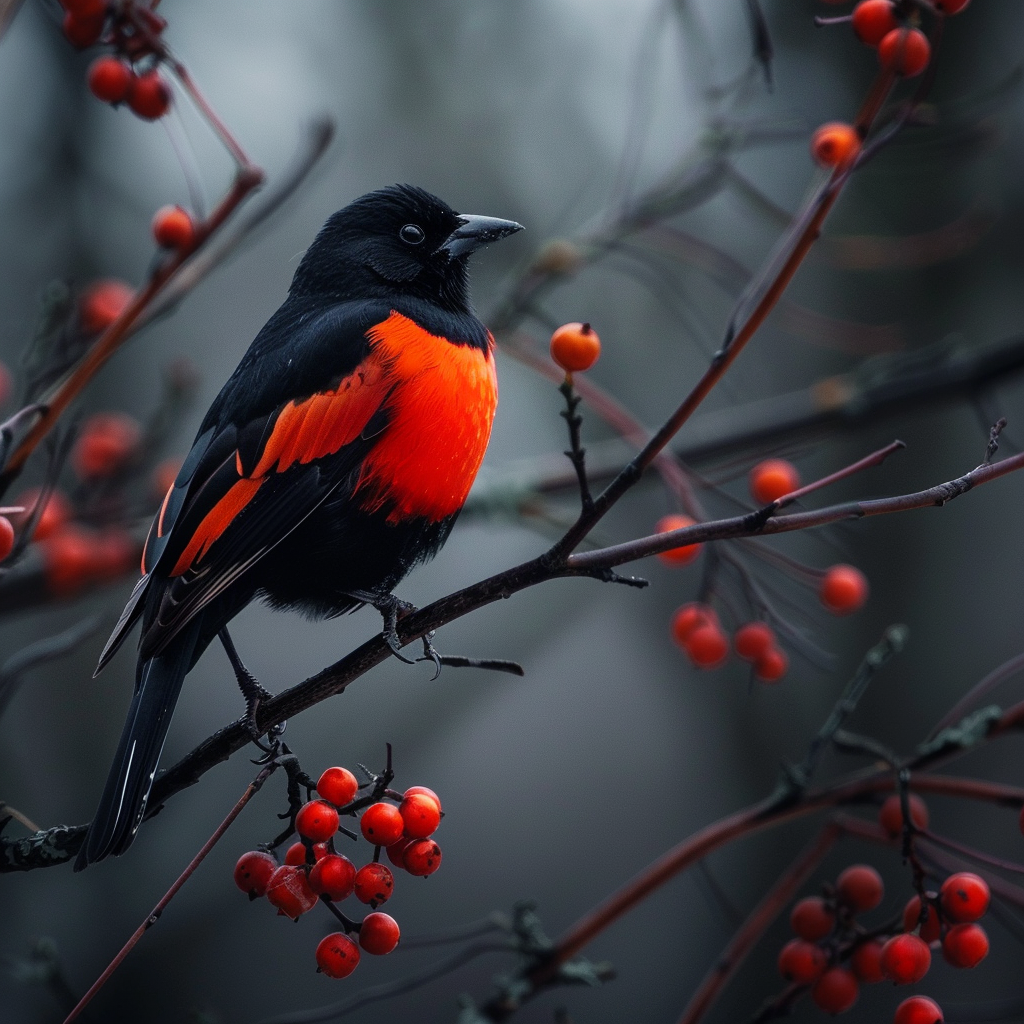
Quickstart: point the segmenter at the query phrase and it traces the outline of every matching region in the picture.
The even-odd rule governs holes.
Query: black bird
[[[98,673],[118,649],[138,619],[142,622],[135,691],[103,796],[75,865],[76,870],[130,847],[142,819],[171,717],[184,678],[213,639],[220,636],[247,700],[250,722],[263,691],[241,663],[226,630],[228,622],[254,598],[316,617],[336,616],[370,602],[386,615],[385,635],[397,654],[395,587],[414,565],[435,555],[448,537],[484,456],[497,400],[492,337],[470,308],[466,259],[475,249],[522,229],[512,221],[460,214],[419,187],[395,186],[367,194],[330,217],[297,268],[286,300],[260,332],[206,414],[192,447],[150,528],[143,557],[143,574],[99,659]]]

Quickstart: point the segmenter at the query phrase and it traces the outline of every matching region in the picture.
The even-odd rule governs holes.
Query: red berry
[[[835,923],[835,913],[821,897],[807,897],[795,903],[790,915],[790,925],[794,933],[801,938],[811,942],[821,939],[831,933]]]
[[[682,606],[674,613],[671,624],[672,635],[676,643],[685,650],[687,642],[690,636],[698,627],[706,625],[718,625],[718,618],[713,609],[706,605],[696,602],[692,602]]]
[[[411,875],[425,877],[433,873],[440,867],[442,856],[441,851],[437,843],[430,839],[419,839],[410,844],[404,852],[404,867]]]
[[[67,13],[80,18],[96,18],[105,16],[107,4],[105,0],[61,0],[61,5]]]
[[[916,930],[922,940],[929,944],[935,941],[940,937],[942,924],[937,905],[933,899],[929,900],[927,918],[922,922],[922,905],[920,896],[916,895],[909,900],[904,909],[903,916],[903,927],[905,932],[912,932]]]
[[[105,21],[104,14],[97,17],[80,17],[68,11],[63,18],[62,29],[66,37],[76,48],[83,49],[97,42],[101,36]]]
[[[862,42],[876,48],[886,34],[899,27],[895,12],[895,7],[892,0],[864,0],[855,7],[852,16],[852,25],[855,32]]]
[[[323,842],[329,839],[338,831],[339,817],[337,810],[330,804],[323,800],[313,800],[306,803],[296,814],[295,827],[299,835],[314,842]]]
[[[101,332],[118,318],[134,297],[134,290],[124,282],[117,280],[102,280],[91,285],[80,295],[78,312],[79,324],[83,332],[90,334]]]
[[[810,148],[813,159],[822,167],[835,167],[849,162],[859,151],[861,144],[860,136],[854,126],[841,122],[830,122],[820,126],[812,136]]]
[[[354,893],[357,899],[361,902],[375,906],[382,904],[388,900],[392,894],[394,883],[393,874],[387,866],[374,862],[363,866],[356,873],[354,881]]]
[[[49,591],[56,597],[69,597],[79,592],[93,577],[95,534],[71,523],[61,527],[43,543],[42,548],[45,575]]]
[[[99,582],[117,580],[138,565],[138,549],[130,534],[124,528],[115,526],[103,531],[96,537],[93,549],[92,573]]]
[[[885,35],[880,42],[878,48],[879,59],[882,66],[904,77],[915,77],[924,71],[930,61],[931,47],[927,37],[919,29],[896,28]]]
[[[314,860],[317,862],[334,853],[331,848],[330,841],[313,844],[313,850]]]
[[[362,815],[360,823],[363,836],[369,842],[382,846],[388,846],[396,842],[403,836],[404,828],[404,821],[398,808],[388,803],[378,802],[367,808]]]
[[[867,983],[878,983],[884,980],[881,964],[881,955],[884,944],[884,940],[877,938],[866,941],[856,947],[850,958],[850,966],[860,981]]]
[[[73,508],[60,490],[52,490],[37,522],[33,539],[39,541],[49,538],[70,521],[73,515]],[[14,500],[13,504],[24,508],[26,512],[17,514],[17,522],[19,527],[26,523],[29,517],[33,513],[41,495],[40,489],[33,488],[23,492]]]
[[[897,984],[911,984],[920,981],[928,972],[931,962],[931,954],[928,944],[917,936],[909,934],[900,934],[889,939],[884,945],[881,955],[881,967],[885,977]]]
[[[940,899],[943,911],[949,921],[957,923],[978,921],[986,913],[990,900],[990,892],[988,884],[978,875],[968,872],[961,872],[950,876],[944,881],[940,889]]]
[[[134,77],[134,73],[130,65],[124,61],[109,55],[96,58],[89,69],[87,75],[87,83],[94,96],[103,101],[114,104],[120,103],[126,99],[131,89]]]
[[[855,913],[865,912],[873,909],[881,903],[884,893],[884,886],[881,876],[873,867],[866,865],[854,865],[846,869],[839,875],[836,885],[838,899],[845,904]]]
[[[704,669],[711,669],[720,666],[727,659],[729,648],[729,643],[724,633],[715,625],[701,625],[689,635],[685,645],[686,652],[695,666]]]
[[[355,867],[348,858],[335,854],[328,854],[314,864],[309,873],[310,888],[317,894],[325,896],[334,901],[344,900],[353,892],[356,873]]]
[[[387,914],[376,912],[368,915],[362,922],[359,932],[359,945],[370,954],[377,955],[385,955],[393,951],[399,943],[400,931],[397,922]]]
[[[420,839],[430,836],[438,828],[441,818],[440,810],[436,801],[427,796],[417,794],[403,799],[399,807],[399,812],[404,824],[403,832],[406,837]]]
[[[285,854],[284,864],[293,866],[304,865],[307,861],[307,850],[305,844],[300,841],[291,844]]]
[[[899,794],[891,794],[884,802],[879,812],[879,823],[893,839],[902,835],[904,821],[903,817],[901,800]],[[909,794],[910,819],[917,829],[927,829],[929,822],[929,813],[927,805],[917,794]]]
[[[600,339],[589,323],[572,322],[562,326],[553,333],[550,344],[551,358],[568,373],[588,370],[599,358],[601,348]]]
[[[347,936],[339,932],[327,936],[318,943],[315,955],[319,972],[331,978],[344,978],[351,974],[358,965],[360,958],[359,947]]]
[[[800,484],[800,478],[797,469],[789,462],[782,459],[768,459],[757,464],[749,471],[749,485],[752,498],[761,505],[766,505],[798,488]]]
[[[677,566],[686,565],[694,561],[699,555],[703,544],[697,543],[682,546],[658,553],[657,557],[665,564]],[[660,518],[655,527],[655,533],[664,533],[695,525],[696,521],[684,515],[673,514]]]
[[[854,612],[864,604],[868,595],[868,583],[866,577],[855,567],[843,564],[838,564],[831,567],[826,573],[821,582],[819,593],[820,600],[833,614],[844,615]]]
[[[941,1008],[932,1000],[927,997],[918,995],[911,997],[899,1004],[895,1012],[894,1024],[942,1024],[944,1018]]]
[[[158,72],[154,70],[138,76],[134,79],[128,97],[128,106],[139,116],[148,120],[154,120],[163,116],[171,105],[171,93],[169,87]]]
[[[125,467],[138,453],[142,435],[141,427],[131,416],[115,413],[101,413],[90,417],[83,425],[81,433],[72,450],[71,457],[72,467],[81,480],[86,481],[109,477]]]
[[[426,796],[434,800],[437,805],[439,811],[443,811],[440,799],[436,793],[427,787],[421,786],[412,786],[405,791],[404,796],[409,797],[416,795],[421,795]]]
[[[9,519],[4,516],[0,516],[0,561],[6,559],[10,554],[13,549],[15,540],[15,531],[13,526]]]
[[[733,638],[733,648],[738,656],[750,661],[755,661],[768,651],[774,646],[775,637],[774,632],[767,623],[757,621],[747,623],[739,628]]]
[[[823,974],[827,967],[827,959],[823,950],[818,946],[801,939],[793,939],[784,945],[778,957],[778,970],[785,980],[798,984],[808,984]]]
[[[153,236],[158,246],[168,249],[182,249],[192,244],[195,236],[195,228],[191,215],[180,206],[164,206],[155,213],[151,225]]]
[[[395,843],[385,848],[388,858],[396,867],[404,869],[405,865],[404,858],[405,852],[411,844],[417,840],[409,838],[404,838]]]
[[[237,862],[233,874],[235,884],[243,892],[249,895],[251,899],[264,896],[267,891],[269,882],[278,865],[275,859],[268,853],[261,851],[251,851],[242,855]]]
[[[967,924],[958,924],[949,929],[942,941],[943,955],[947,962],[956,968],[975,968],[989,953],[989,941],[985,931],[979,924],[969,923]]]
[[[311,909],[317,902],[318,897],[310,887],[306,872],[302,867],[286,864],[276,869],[269,881],[266,895],[269,901],[278,909],[280,914],[289,917],[294,920]]]
[[[848,1011],[857,1001],[859,994],[859,986],[856,976],[850,971],[841,967],[831,967],[814,984],[811,991],[812,1000],[823,1010],[834,1015]]]
[[[789,664],[788,658],[783,650],[773,647],[760,656],[755,662],[754,667],[755,675],[761,682],[772,683],[777,682],[786,674]]]
[[[940,12],[948,16],[952,16],[961,12],[969,5],[970,0],[933,0],[934,7]]]
[[[342,767],[331,767],[324,771],[319,780],[316,787],[318,794],[323,798],[338,807],[343,807],[354,799],[358,790],[358,782],[355,776],[347,769]]]

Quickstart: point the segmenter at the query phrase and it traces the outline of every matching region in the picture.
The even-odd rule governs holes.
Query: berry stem
[[[679,1024],[697,1024],[710,1009],[753,948],[782,911],[789,903],[843,834],[843,828],[836,820],[830,820],[781,875],[738,929],[694,993],[679,1020]]]
[[[69,1024],[76,1019],[113,974],[151,926],[155,924],[166,907],[199,866],[248,803],[279,765],[276,760],[267,764],[251,782],[232,809],[148,915],[103,972],[83,996],[65,1019],[63,1024]]]
[[[593,499],[590,491],[585,464],[585,449],[581,443],[581,432],[582,418],[577,411],[582,398],[575,393],[572,375],[567,373],[559,389],[566,401],[566,409],[559,414],[566,420],[569,432],[570,448],[565,453],[570,460],[575,470],[579,485],[582,511],[584,515],[593,505]],[[586,323],[583,328],[590,328]]]

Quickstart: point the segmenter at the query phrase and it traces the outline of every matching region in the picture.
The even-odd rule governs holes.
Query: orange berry
[[[758,680],[768,683],[778,682],[788,672],[789,662],[785,652],[776,647],[772,647],[757,658],[754,664],[755,675]]]
[[[171,93],[169,87],[158,72],[154,70],[138,76],[134,79],[128,96],[128,104],[132,111],[144,119],[153,120],[160,118],[167,112],[171,103]]]
[[[811,153],[815,161],[822,167],[834,167],[849,162],[859,151],[861,144],[860,136],[854,126],[841,122],[830,122],[820,126],[811,137]]]
[[[671,624],[673,637],[677,644],[684,649],[691,634],[699,627],[703,625],[718,625],[718,616],[711,607],[697,602],[691,602],[681,607],[674,613]]]
[[[403,797],[408,798],[417,795],[427,796],[437,804],[438,811],[441,812],[442,808],[440,798],[433,790],[427,787],[418,785],[407,788]]]
[[[843,564],[837,564],[828,570],[822,580],[819,592],[820,599],[827,609],[837,615],[846,615],[858,610],[866,602],[868,595],[868,583],[866,577],[855,567]]]
[[[658,553],[657,557],[667,565],[685,565],[690,563],[698,557],[703,546],[700,542],[674,548]],[[655,533],[665,533],[695,525],[696,521],[684,515],[676,514],[671,514],[660,519],[655,526]]]
[[[83,332],[90,334],[98,333],[104,330],[118,318],[134,297],[134,291],[127,283],[112,279],[95,282],[84,291],[79,298],[79,324]]]
[[[924,71],[931,59],[931,46],[925,34],[917,29],[897,28],[886,34],[880,42],[878,48],[879,59],[882,67],[891,70],[904,77],[915,77]]]
[[[729,646],[727,638],[718,626],[713,624],[699,625],[688,637],[685,644],[686,651],[695,666],[704,669],[711,669],[722,665],[728,656]]]
[[[766,505],[800,487],[800,478],[797,470],[790,462],[780,459],[768,459],[757,464],[750,470],[749,477],[750,492],[755,501],[762,505]]]
[[[135,76],[130,64],[116,57],[106,55],[96,59],[89,68],[87,75],[87,82],[91,92],[100,100],[114,104],[120,103],[126,99],[131,89],[133,80]]]
[[[87,419],[72,450],[71,463],[76,474],[85,481],[108,477],[123,469],[137,454],[141,438],[141,429],[137,421],[127,415],[116,413],[99,413]]]
[[[737,631],[733,639],[733,647],[738,656],[750,661],[755,661],[763,655],[773,647],[775,638],[774,632],[767,623],[757,621],[744,624]]]
[[[186,210],[179,206],[165,206],[158,210],[152,220],[152,232],[155,240],[160,247],[170,249],[182,249],[191,244],[196,234],[192,218]]]
[[[855,7],[852,16],[852,26],[859,39],[868,46],[876,47],[887,34],[898,27],[893,0],[864,0]]]
[[[584,371],[590,368],[599,358],[601,346],[599,337],[588,323],[571,322],[562,326],[553,333],[550,344],[551,357],[566,373]]]
[[[51,536],[72,518],[73,510],[67,498],[58,490],[53,490],[50,494],[47,503],[40,516],[32,540],[41,541]],[[24,507],[25,511],[16,515],[15,522],[20,527],[25,523],[34,510],[41,493],[40,488],[32,488],[21,493],[14,501],[15,505]]]
[[[53,533],[42,545],[45,576],[49,590],[55,596],[63,598],[74,595],[93,579],[95,534],[73,524],[66,524]]]

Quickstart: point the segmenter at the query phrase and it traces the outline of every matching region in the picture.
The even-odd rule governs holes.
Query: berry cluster
[[[860,0],[849,16],[826,19],[828,23],[849,22],[858,38],[866,45],[876,50],[880,66],[903,78],[915,77],[923,73],[931,61],[932,48],[928,38],[917,25],[922,5],[904,0]],[[811,138],[811,155],[823,167],[845,166],[853,160],[861,149],[862,139],[860,132],[852,125],[841,122],[830,122],[819,127]],[[968,6],[970,0],[932,0],[932,8],[941,16],[957,15]]]
[[[713,607],[708,603],[692,602],[679,608],[672,617],[671,629],[674,640],[687,654],[696,668],[717,669],[727,661],[730,647],[729,640]],[[738,627],[733,637],[732,648],[738,656],[752,664],[755,678],[764,683],[779,682],[788,671],[789,659],[777,643],[774,630],[764,621],[750,621]],[[862,572],[849,565],[838,564],[819,574],[818,599],[832,614],[845,615],[854,612],[867,601],[868,583]],[[768,459],[754,466],[749,475],[750,496],[762,507],[768,506],[800,488],[799,472],[791,463],[782,459]],[[685,566],[699,558],[703,544],[695,543],[674,548],[659,554],[658,558],[668,566]],[[655,532],[664,533],[694,525],[694,520],[684,515],[674,514],[662,518],[655,526]]]
[[[157,120],[168,112],[172,103],[172,94],[169,84],[158,68],[167,56],[162,37],[167,22],[148,7],[129,0],[116,4],[101,0],[61,0],[65,13],[63,27],[65,35],[76,47],[83,48],[101,42],[112,47],[113,52],[96,58],[87,71],[87,83],[90,90],[99,100],[115,106],[125,104],[138,116],[146,120]],[[157,245],[168,250],[180,250],[192,246],[196,237],[196,226],[191,215],[180,206],[166,206],[157,211],[152,222],[152,232]]]
[[[984,930],[977,922],[986,913],[991,895],[986,881],[971,872],[957,872],[944,880],[938,892],[919,892],[910,899],[903,912],[903,931],[893,934],[887,929],[866,930],[857,920],[857,915],[876,909],[883,901],[884,885],[877,871],[868,865],[854,865],[845,869],[823,895],[802,898],[791,909],[790,925],[796,937],[783,946],[778,959],[779,971],[788,982],[809,986],[812,1000],[825,1011],[835,1015],[850,1009],[859,997],[859,985],[887,980],[900,986],[920,982],[931,968],[932,949],[941,947],[944,959],[955,968],[975,968],[987,955],[990,943]],[[894,1024],[937,1024],[944,1019],[940,1007],[926,996],[914,996],[902,1002],[895,1012]],[[878,820],[894,839],[903,832],[903,819],[900,798],[894,795],[884,803]],[[910,815],[916,828],[927,827],[928,807],[917,797],[910,797]]]
[[[253,900],[265,896],[281,915],[296,920],[321,901],[332,906],[351,897],[375,910],[358,923],[334,911],[346,930],[329,935],[320,942],[315,954],[319,972],[336,979],[350,975],[360,960],[360,949],[377,956],[392,952],[400,940],[399,926],[391,916],[375,911],[392,896],[395,875],[379,858],[382,847],[393,865],[415,876],[426,877],[440,868],[441,850],[432,837],[442,818],[441,801],[431,789],[415,785],[401,794],[384,789],[383,794],[398,803],[375,799],[381,781],[375,777],[361,787],[352,772],[340,766],[325,770],[315,787],[318,797],[303,804],[294,815],[294,830],[300,838],[286,849],[283,863],[279,864],[270,846],[242,854],[234,869],[235,884]],[[358,868],[334,847],[342,815],[355,816],[361,810],[360,829],[364,838],[376,847],[373,860]],[[359,797],[359,789],[372,787],[370,796]],[[283,843],[291,833],[290,829],[275,845]]]

